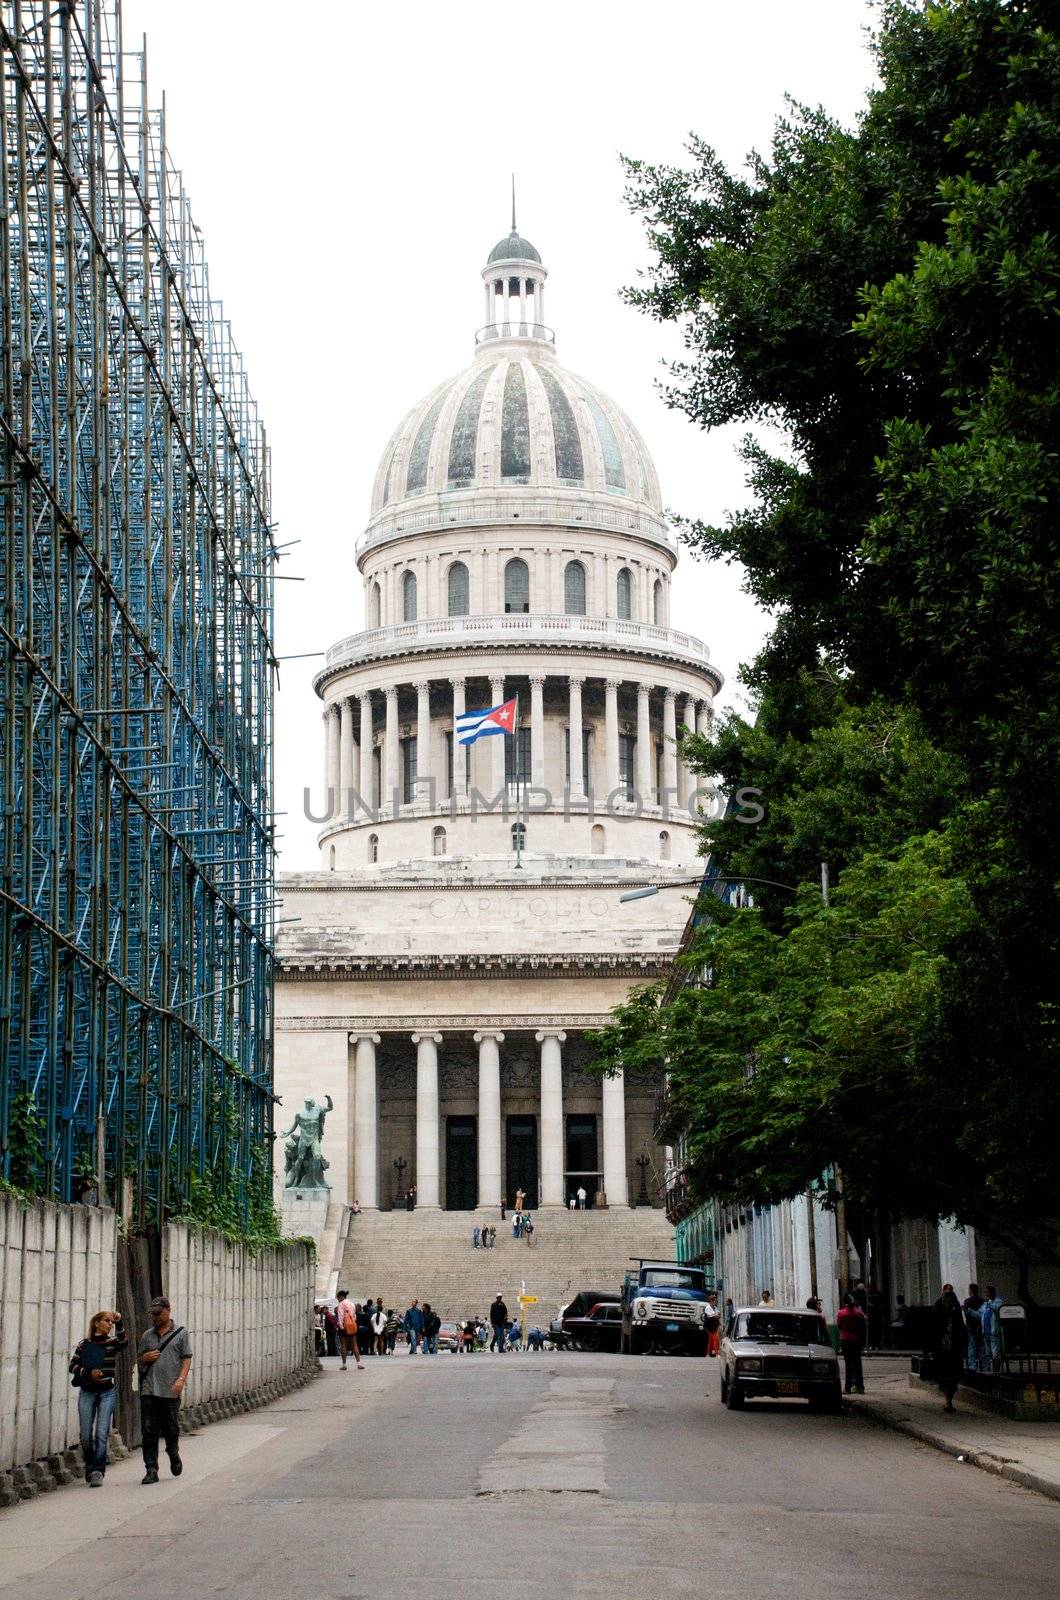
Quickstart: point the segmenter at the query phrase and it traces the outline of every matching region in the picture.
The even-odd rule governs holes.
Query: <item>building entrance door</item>
[[[509,1115],[506,1120],[506,1197],[509,1205],[513,1205],[518,1188],[524,1189],[526,1208],[536,1210],[538,1203],[538,1142],[536,1117]]]
[[[474,1210],[477,1204],[477,1118],[473,1116],[446,1116],[446,1210]]]
[[[571,1114],[566,1117],[566,1163],[565,1180],[567,1193],[576,1192],[581,1187],[587,1191],[588,1204],[592,1204],[594,1192],[599,1185],[597,1119],[596,1114]]]

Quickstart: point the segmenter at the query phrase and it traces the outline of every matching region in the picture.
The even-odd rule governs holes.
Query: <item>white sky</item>
[[[123,0],[126,39],[147,33],[151,101],[166,93],[169,143],[206,241],[213,293],[224,302],[269,434],[278,541],[301,540],[280,568],[307,581],[277,583],[277,653],[316,651],[364,625],[353,543],[367,521],[372,480],[386,441],[407,409],[433,385],[469,365],[483,301],[479,268],[510,224],[509,173],[517,173],[519,225],[549,267],[548,320],[556,329],[559,361],[598,384],[632,415],[652,451],[668,507],[706,519],[720,518],[745,495],[735,433],[706,437],[655,392],[662,357],[680,351],[675,332],[622,305],[618,293],[649,260],[642,229],[623,202],[619,152],[654,161],[679,161],[689,130],[700,134],[733,166],[753,147],[767,148],[785,92],[852,122],[872,73],[864,33],[873,16],[862,0],[680,0],[650,6],[622,0],[537,0],[527,7],[395,0],[389,5],[292,5],[260,0]],[[323,784],[323,729],[310,678],[320,661],[287,661],[277,702],[277,799],[282,870],[319,866],[314,826],[302,818],[302,788]],[[729,681],[721,704],[731,699],[738,663],[752,659],[767,628],[732,567],[694,562],[684,553],[673,597],[672,623],[702,636]]]

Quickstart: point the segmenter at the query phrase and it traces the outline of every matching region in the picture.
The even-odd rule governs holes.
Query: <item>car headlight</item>
[[[837,1367],[836,1363],[828,1360],[815,1360],[811,1363],[813,1373],[819,1375],[831,1376],[837,1373]]]
[[[638,1300],[634,1306],[634,1316],[639,1319],[646,1319],[649,1315],[649,1307],[647,1302],[643,1300]]]
[[[751,1372],[761,1372],[763,1367],[763,1362],[761,1358],[740,1358],[736,1362],[737,1371],[750,1373]]]

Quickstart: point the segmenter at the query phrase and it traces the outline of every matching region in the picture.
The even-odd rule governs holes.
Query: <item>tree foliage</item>
[[[754,725],[732,715],[692,748],[701,770],[762,789],[767,818],[756,830],[726,819],[707,828],[705,841],[723,875],[811,883],[827,859],[839,884],[828,908],[814,891],[761,891],[756,909],[708,919],[689,958],[712,975],[665,1007],[652,991],[635,996],[600,1042],[603,1065],[665,1058],[690,1132],[692,1175],[702,1189],[748,1200],[789,1194],[834,1160],[865,1203],[976,1220],[996,1233],[1047,1246],[1038,1222],[1055,1204],[1060,1086],[1055,995],[1060,964],[1060,843],[1054,823],[1060,771],[1060,670],[1057,447],[1060,427],[1060,21],[1042,0],[888,0],[875,41],[879,82],[855,128],[845,130],[821,111],[791,105],[769,152],[735,175],[698,139],[685,169],[627,161],[630,204],[645,218],[654,258],[646,283],[628,294],[635,306],[684,328],[687,358],[675,366],[666,398],[702,427],[771,421],[787,436],[783,453],[750,436],[744,446],[753,502],[722,525],[688,522],[683,535],[697,553],[743,563],[750,591],[779,617],[771,640],[746,677],[758,704]]]

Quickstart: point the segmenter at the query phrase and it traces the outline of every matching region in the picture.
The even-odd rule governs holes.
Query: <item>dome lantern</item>
[[[511,232],[494,246],[483,269],[485,323],[476,336],[476,345],[481,347],[499,339],[524,339],[554,345],[554,333],[544,322],[544,286],[548,274],[535,247],[519,234],[516,218],[514,178],[513,174]]]

